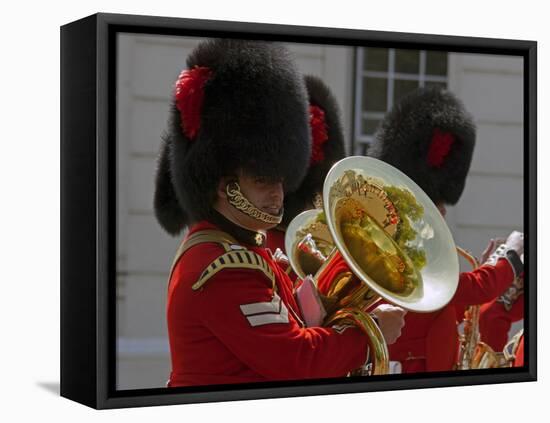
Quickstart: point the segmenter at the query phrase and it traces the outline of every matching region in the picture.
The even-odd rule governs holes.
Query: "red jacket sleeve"
[[[496,351],[502,351],[508,340],[508,336],[512,323],[522,319],[524,306],[523,296],[521,295],[508,312],[502,303],[495,300],[485,304],[480,308],[479,327],[482,341],[486,343]]]
[[[513,281],[514,277],[512,266],[504,259],[499,259],[495,266],[489,265],[484,265],[473,271],[461,273],[457,290],[451,302],[454,306],[461,307],[485,303],[502,294]]]
[[[233,269],[225,269],[209,280],[199,296],[202,313],[201,319],[203,324],[240,360],[256,372],[269,379],[296,379],[346,376],[347,372],[363,365],[366,358],[367,338],[359,329],[351,327],[344,330],[340,333],[331,328],[302,328],[294,317],[293,312],[271,288],[262,274],[253,270]]]

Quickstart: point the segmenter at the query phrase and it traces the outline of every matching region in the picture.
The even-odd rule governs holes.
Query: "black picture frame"
[[[536,262],[536,227],[537,51],[537,42],[527,41],[295,26],[110,14],[96,14],[63,26],[61,32],[61,396],[98,409],[327,394],[531,381],[537,379]],[[116,109],[115,105],[116,37],[120,32],[211,37],[225,37],[359,46],[366,43],[382,47],[391,46],[520,56],[524,58],[524,214],[527,237],[525,269],[529,282],[525,288],[526,310],[524,322],[526,365],[520,368],[382,376],[369,379],[306,381],[292,383],[280,382],[194,388],[148,389],[117,391],[113,382],[115,370],[115,342],[114,319],[116,312],[115,301],[116,189]]]

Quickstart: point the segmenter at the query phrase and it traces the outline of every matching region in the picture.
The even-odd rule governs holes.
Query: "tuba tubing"
[[[504,352],[496,352],[487,344],[481,341],[481,335],[479,329],[479,317],[481,305],[470,305],[465,311],[463,321],[464,326],[463,333],[459,339],[459,352],[456,369],[462,370],[510,367],[513,361],[512,355],[507,354],[506,347]],[[470,253],[464,249],[457,246],[457,251],[471,266],[473,270],[477,269],[480,265],[479,261]]]
[[[384,337],[380,329],[372,317],[367,313],[355,307],[347,307],[336,311],[325,323],[325,326],[332,326],[336,324],[352,324],[366,333],[368,337],[369,353],[369,359],[372,363],[372,369],[369,374],[375,375],[386,374],[389,372],[389,355]],[[362,369],[359,369],[361,375]]]
[[[304,277],[295,254],[297,246],[311,227],[327,251],[328,246],[333,248],[327,259],[315,274],[314,280],[321,295],[330,301],[323,301],[328,307],[324,327],[339,324],[355,324],[368,336],[370,359],[372,366],[369,374],[386,374],[389,370],[389,356],[386,343],[376,322],[368,313],[368,309],[382,298],[396,305],[415,312],[430,312],[444,307],[454,295],[458,282],[458,259],[450,232],[439,211],[427,196],[412,180],[392,166],[370,157],[348,157],[335,164],[326,177],[323,189],[323,211],[326,221],[319,220],[320,210],[310,210],[299,215],[289,224],[285,238],[285,246],[292,268],[297,275]],[[424,207],[424,229],[431,228],[432,238],[427,233],[426,243],[433,243],[429,252],[434,262],[426,264],[426,272],[411,268],[412,262],[396,243],[387,228],[391,223],[395,234],[396,222],[395,215],[375,217],[386,210],[394,210],[384,191],[385,187],[368,181],[386,180],[390,186],[403,187]],[[381,269],[386,269],[388,275],[408,275],[414,283],[400,291],[390,284],[380,284]],[[359,237],[365,245],[356,242],[353,238],[355,227],[349,225],[350,210],[360,211],[362,220],[369,230],[367,238],[361,232]],[[368,200],[369,195],[379,202],[371,211]],[[370,248],[374,245],[380,250],[373,253]],[[320,258],[328,254],[315,254]],[[375,274],[378,280],[370,276]],[[346,239],[354,242],[346,243]]]

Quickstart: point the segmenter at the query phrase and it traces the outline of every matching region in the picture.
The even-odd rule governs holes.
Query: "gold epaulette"
[[[198,244],[207,242],[216,243],[222,246],[226,252],[231,250],[230,245],[237,244],[235,240],[227,234],[221,231],[213,230],[201,230],[203,231],[198,231],[193,234],[183,242],[180,245],[173,260],[168,280],[170,280],[175,267],[182,255],[189,249]]]
[[[192,286],[192,290],[199,290],[212,277],[220,271],[224,269],[246,269],[257,270],[261,272],[271,281],[273,288],[275,288],[275,275],[265,260],[258,254],[248,250],[237,243],[237,241],[224,232],[216,230],[203,230],[193,234],[184,242],[179,247],[173,262],[169,278],[170,281],[174,269],[181,256],[192,247],[201,243],[218,243],[226,252],[212,262],[208,266],[202,273],[199,279]]]
[[[216,259],[204,270],[199,279],[192,287],[193,290],[198,290],[212,277],[220,271],[224,269],[246,269],[257,270],[263,273],[271,282],[273,287],[275,284],[275,275],[265,260],[259,255],[251,251],[250,251],[244,249],[227,252]]]

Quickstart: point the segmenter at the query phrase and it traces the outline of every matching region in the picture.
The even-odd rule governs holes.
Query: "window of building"
[[[385,114],[402,96],[419,87],[434,85],[446,88],[448,79],[448,56],[447,52],[420,50],[373,48],[358,48],[356,59],[356,77],[354,131],[354,154],[364,154],[372,140],[378,126]]]

